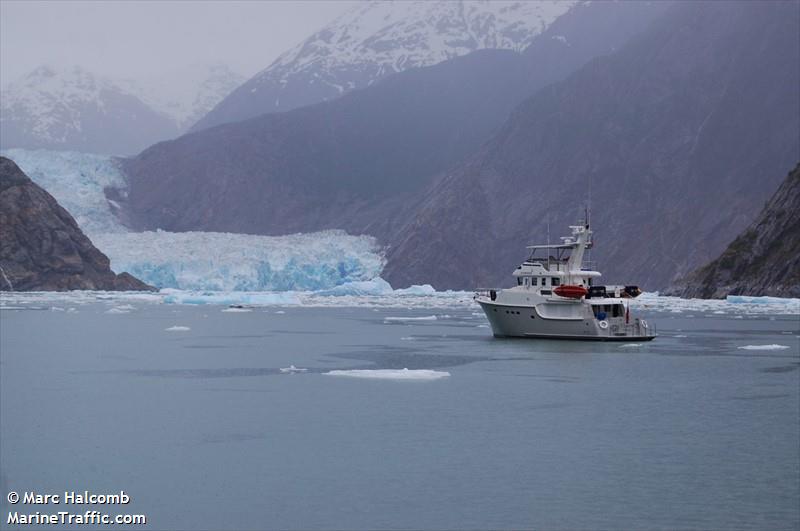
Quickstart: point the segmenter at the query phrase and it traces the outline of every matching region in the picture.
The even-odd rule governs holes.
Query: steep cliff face
[[[149,290],[153,289],[127,273],[115,274],[110,268],[108,258],[94,246],[79,228],[72,216],[58,204],[52,196],[29,179],[12,160],[0,156],[0,291],[10,291],[121,290]]]
[[[691,298],[723,298],[729,295],[800,297],[800,163],[789,174],[754,222],[732,242],[717,259],[689,274],[667,290],[665,294]]]

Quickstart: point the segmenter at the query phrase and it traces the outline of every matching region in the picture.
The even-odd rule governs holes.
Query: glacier
[[[163,231],[133,232],[124,226],[114,214],[116,205],[105,197],[104,188],[109,187],[125,190],[126,182],[115,158],[110,156],[63,151],[11,149],[2,151],[2,155],[14,160],[31,179],[53,195],[58,202],[72,214],[78,224],[97,247],[109,257],[112,269],[117,273],[125,271],[156,287],[186,290],[238,292],[251,291],[327,291],[331,295],[375,294],[392,292],[391,286],[378,277],[385,263],[383,251],[375,239],[366,235],[353,236],[338,230],[273,237],[253,235],[201,232],[172,233]],[[433,290],[428,286],[417,289],[428,292]]]
[[[95,233],[120,233],[129,231],[119,221],[113,212],[114,205],[107,200],[104,193],[105,187],[124,188],[127,184],[114,157],[109,156],[66,151],[8,149],[0,152],[4,156],[14,161],[31,179],[54,197],[75,219],[81,229],[92,239]]]
[[[369,281],[379,276],[385,262],[382,251],[377,241],[369,236],[352,236],[338,230],[283,236],[269,236],[200,232],[171,233],[162,231],[114,234],[94,234],[94,244],[109,256],[113,270],[125,271],[160,288],[173,288],[185,290],[230,291],[305,291],[332,290],[345,284]]]

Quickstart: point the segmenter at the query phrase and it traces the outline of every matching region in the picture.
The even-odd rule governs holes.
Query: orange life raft
[[[577,285],[563,285],[557,287],[553,290],[556,295],[567,298],[579,299],[585,296],[589,292],[585,287]]]

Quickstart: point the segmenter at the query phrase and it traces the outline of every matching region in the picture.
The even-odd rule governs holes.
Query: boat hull
[[[558,318],[550,317],[535,306],[501,304],[488,300],[476,299],[482,308],[490,323],[495,337],[544,339],[627,342],[639,342],[650,341],[656,337],[656,333],[640,323],[630,324],[616,324],[603,328],[593,316],[581,315],[584,305],[577,303],[575,315]]]

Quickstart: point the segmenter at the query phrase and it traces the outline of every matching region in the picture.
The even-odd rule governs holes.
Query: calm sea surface
[[[696,312],[692,316],[650,312],[661,336],[650,344],[637,345],[494,339],[478,309],[258,308],[248,312],[224,312],[222,307],[132,303],[109,313],[109,303],[91,303],[75,308],[0,311],[0,477],[3,528],[9,510],[55,512],[62,509],[7,504],[7,491],[129,493],[130,505],[101,507],[104,512],[146,514],[149,529],[374,528],[452,529],[459,528],[615,529],[798,529],[800,525],[800,345],[798,315],[735,316]],[[324,374],[333,369],[429,369],[451,376],[427,381],[357,378]],[[292,365],[309,371],[291,374],[279,371]]]

